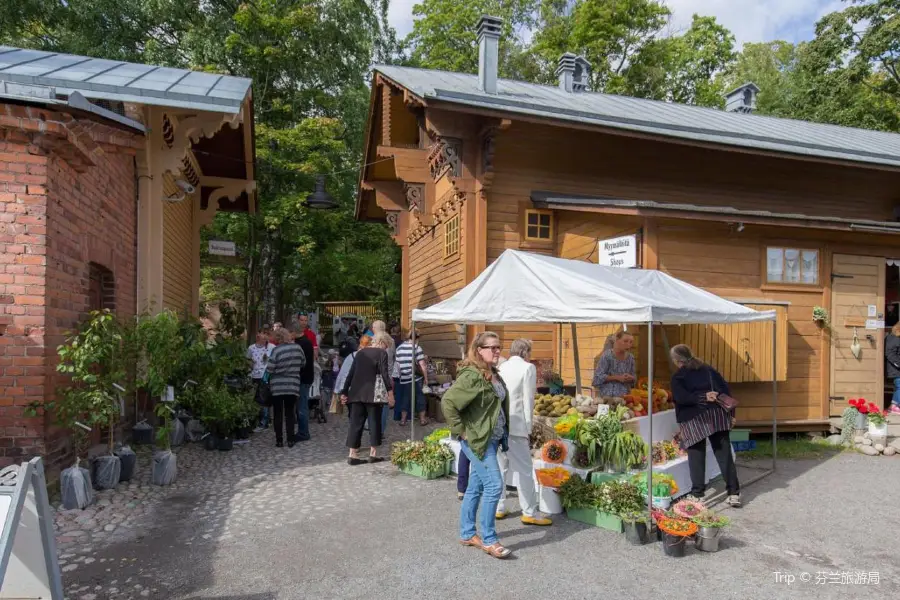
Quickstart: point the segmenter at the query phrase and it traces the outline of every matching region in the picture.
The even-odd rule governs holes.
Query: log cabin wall
[[[490,262],[510,247],[568,258],[597,261],[597,240],[632,233],[643,234],[645,268],[656,268],[724,297],[747,302],[755,307],[776,310],[788,329],[779,336],[778,345],[785,349],[777,369],[779,422],[798,424],[824,420],[836,411],[830,400],[830,355],[835,336],[811,321],[813,306],[831,307],[831,256],[836,253],[888,257],[900,254],[900,241],[890,236],[747,224],[740,232],[735,223],[652,218],[562,210],[553,211],[553,242],[526,240],[526,211],[535,209],[529,198],[533,190],[685,204],[883,221],[892,220],[900,176],[893,172],[724,151],[519,122],[514,122],[496,141],[492,187],[488,193],[487,257]],[[732,354],[746,355],[748,338],[759,363],[772,360],[763,350],[771,334],[746,335],[666,327],[667,343],[714,338],[720,342],[697,349],[719,368],[730,362],[735,373],[753,369],[734,360]],[[819,275],[815,285],[769,285],[765,275],[766,247],[810,248],[818,251]],[[554,327],[505,327],[504,341],[523,335],[537,339],[535,359],[553,358],[568,384],[575,379],[569,326]],[[735,384],[734,392],[740,398],[739,421],[749,425],[771,422],[771,382],[754,382],[752,374],[735,377],[749,382]],[[587,386],[606,337],[618,326],[578,326],[578,336],[583,383]],[[656,336],[654,367],[659,379],[668,379],[670,372],[661,335]],[[631,328],[637,334],[636,351],[641,375],[646,371],[646,339],[641,328]],[[739,348],[729,348],[728,337],[742,340]],[[762,379],[772,379],[770,366]]]

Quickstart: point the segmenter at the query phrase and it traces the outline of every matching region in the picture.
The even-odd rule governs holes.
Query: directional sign
[[[208,249],[210,255],[226,256],[230,256],[232,257],[236,255],[236,246],[234,242],[217,240],[210,240]]]
[[[637,235],[628,235],[599,241],[599,256],[598,261],[600,265],[622,268],[634,268],[638,266],[637,259],[637,252],[638,242]]]
[[[63,594],[53,527],[42,461],[36,458],[25,464],[13,466],[0,470],[0,561],[0,598],[8,599],[63,600]]]

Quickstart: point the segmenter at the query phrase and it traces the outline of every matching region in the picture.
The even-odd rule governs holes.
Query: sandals
[[[475,535],[467,540],[460,540],[460,545],[473,547],[481,549],[493,557],[499,559],[504,559],[509,557],[513,552],[498,542],[496,542],[489,546],[484,545],[478,535]]]
[[[482,549],[487,553],[493,557],[499,559],[505,559],[512,555],[512,551],[505,547],[499,542],[496,542],[489,546],[482,546]]]

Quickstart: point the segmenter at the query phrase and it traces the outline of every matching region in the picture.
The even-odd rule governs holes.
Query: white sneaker
[[[740,495],[736,494],[737,495],[731,495],[726,498],[726,502],[729,506],[737,508],[741,507],[742,503]]]

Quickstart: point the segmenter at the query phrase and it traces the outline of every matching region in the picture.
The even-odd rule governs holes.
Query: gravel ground
[[[332,418],[327,425],[312,425],[314,440],[291,449],[275,449],[272,434],[257,434],[249,445],[229,453],[207,452],[193,445],[179,452],[179,480],[170,488],[148,487],[144,468],[133,485],[99,495],[103,504],[86,513],[59,512],[57,523],[65,587],[70,600],[153,598],[169,600],[279,600],[317,598],[587,598],[601,594],[613,597],[678,599],[871,598],[900,597],[900,563],[897,552],[900,515],[895,508],[900,482],[900,459],[845,453],[823,461],[784,461],[776,473],[744,490],[745,508],[724,510],[735,521],[717,554],[699,553],[690,546],[684,559],[666,558],[659,543],[634,548],[622,536],[559,517],[551,528],[528,528],[512,517],[498,523],[501,538],[516,554],[504,563],[456,542],[459,505],[452,478],[428,482],[400,474],[389,464],[348,467],[344,461],[345,418]],[[840,583],[842,574],[862,572],[879,583]],[[391,437],[398,439],[405,433],[392,426]],[[742,479],[756,473],[742,468]]]

